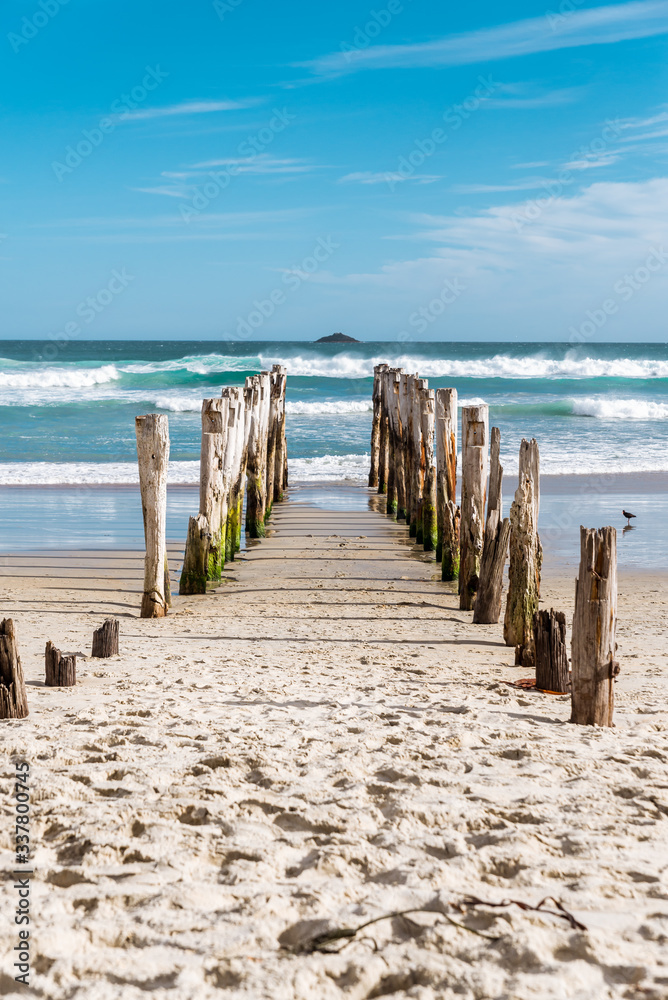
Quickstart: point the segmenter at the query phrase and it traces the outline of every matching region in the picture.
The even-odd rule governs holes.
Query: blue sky
[[[81,338],[314,338],[339,330],[363,340],[667,340],[668,242],[668,0],[599,4],[565,0],[550,7],[520,2],[460,7],[421,0],[340,0],[335,4],[231,0],[186,4],[165,0],[4,0],[0,35],[4,130],[0,164],[0,271],[3,279],[2,338],[45,337],[76,327]]]

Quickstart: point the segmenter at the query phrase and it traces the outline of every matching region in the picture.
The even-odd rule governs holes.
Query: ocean
[[[368,467],[373,365],[383,361],[428,378],[430,388],[456,386],[461,404],[484,400],[490,406],[490,423],[500,427],[507,499],[511,496],[521,437],[536,437],[540,445],[542,473],[548,477],[607,477],[613,474],[640,483],[639,474],[668,472],[668,344],[581,345],[526,343],[414,343],[312,344],[301,342],[123,341],[119,342],[47,341],[0,342],[0,487],[0,551],[9,550],[14,496],[30,494],[3,488],[18,487],[58,487],[53,504],[65,539],[77,538],[77,514],[67,515],[72,495],[81,501],[83,487],[109,487],[137,483],[133,416],[147,412],[168,413],[171,444],[170,483],[185,487],[198,481],[201,399],[219,394],[222,385],[241,385],[246,377],[279,362],[288,368],[287,427],[291,482],[302,491],[309,485],[365,483]],[[583,493],[605,500],[605,486]],[[663,504],[663,489],[654,489],[654,506]],[[183,489],[178,495],[184,512],[187,506]],[[58,540],[57,516],[52,536]]]

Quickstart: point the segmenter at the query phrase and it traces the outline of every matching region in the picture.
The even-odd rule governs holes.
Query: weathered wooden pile
[[[427,380],[381,363],[374,368],[371,462],[368,485],[387,497],[387,515],[407,523],[410,535],[426,551],[434,551],[444,581],[458,581],[459,608],[473,611],[474,624],[494,624],[500,621],[505,567],[509,554],[508,586],[503,627],[504,642],[515,649],[515,664],[535,668],[538,688],[561,693],[573,688],[573,722],[612,725],[612,680],[619,669],[614,659],[616,616],[616,529],[582,530],[582,558],[577,586],[572,646],[573,677],[569,680],[564,613],[539,611],[542,551],[538,530],[540,498],[540,461],[537,440],[522,440],[519,455],[519,480],[508,518],[503,518],[499,428],[489,429],[488,407],[484,404],[462,406],[460,506],[457,501],[457,389],[429,390]]]
[[[461,504],[457,504],[457,389],[450,388],[430,390],[426,379],[380,364],[374,370],[373,412],[369,485],[387,496],[387,514],[408,524],[410,535],[441,563],[442,580],[458,580],[461,609],[475,610],[474,622],[495,623],[500,618],[503,575],[512,523],[501,515],[500,431],[492,427],[491,473],[489,463],[488,407],[484,404],[462,407],[462,465]],[[488,472],[490,472],[490,492],[485,523]]]
[[[200,493],[199,514],[190,516],[180,583],[180,594],[205,594],[208,582],[219,583],[225,563],[232,560],[240,549],[244,500],[246,495],[246,532],[251,539],[265,536],[265,524],[274,502],[282,500],[287,483],[287,449],[285,431],[286,368],[275,364],[271,371],[247,378],[244,387],[224,387],[219,398],[203,399],[200,465]],[[169,452],[168,421],[165,415],[149,414],[136,418],[136,435],[146,548],[144,589],[141,618],[163,617],[172,603],[166,549],[166,493]]]
[[[202,407],[202,439],[200,469],[200,507],[198,515],[190,518],[179,593],[190,594],[205,593],[208,582],[219,583],[225,562],[233,560],[241,545],[244,492],[246,497],[246,534],[252,538],[264,538],[266,522],[274,502],[282,500],[287,483],[287,450],[285,434],[285,405],[286,369],[276,364],[271,371],[247,378],[245,387],[225,387],[218,399],[204,399]]]

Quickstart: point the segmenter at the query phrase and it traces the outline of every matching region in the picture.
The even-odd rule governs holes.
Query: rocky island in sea
[[[333,334],[319,339],[314,343],[360,343],[359,341],[351,337],[340,332],[337,332]]]

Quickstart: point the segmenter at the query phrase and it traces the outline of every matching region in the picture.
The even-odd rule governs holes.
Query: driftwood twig
[[[502,935],[492,935],[484,933],[455,920],[441,910],[428,906],[387,913],[370,919],[355,927],[340,927],[319,933],[301,944],[296,950],[309,953],[317,952],[328,953],[336,953],[352,941],[363,930],[383,920],[406,916],[415,913],[434,913],[454,926],[493,943],[501,940]],[[585,931],[586,927],[581,923],[554,897],[546,897],[535,906],[522,901],[507,899],[497,902],[486,901],[469,895],[452,906],[461,912],[477,906],[500,908],[515,906],[525,911],[541,912],[566,920],[573,929]],[[557,909],[545,909],[545,904],[551,902]],[[340,947],[336,947],[336,942],[343,942]]]

